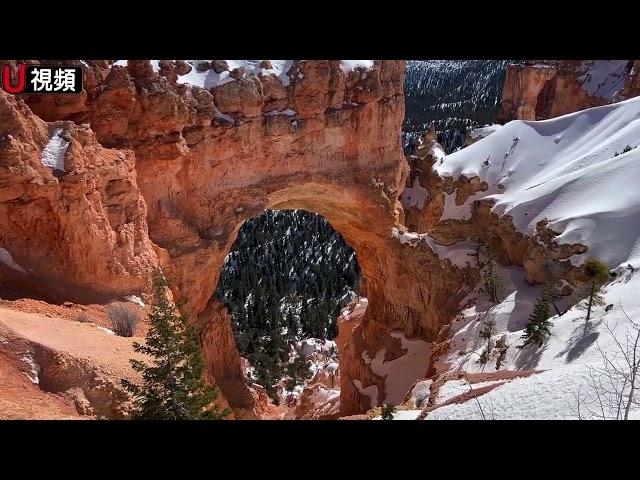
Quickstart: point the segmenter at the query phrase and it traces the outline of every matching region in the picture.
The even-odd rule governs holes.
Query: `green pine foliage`
[[[604,305],[605,302],[600,293],[601,287],[610,279],[609,266],[598,257],[589,257],[582,266],[587,277],[587,281],[585,282],[586,292],[588,298],[587,305],[587,311],[586,322],[589,322],[593,307],[599,305]]]
[[[285,381],[285,387],[287,391],[293,391],[296,385],[299,385],[312,376],[312,372],[310,368],[310,362],[301,356],[298,356],[285,367],[285,372],[288,377]]]
[[[523,348],[528,345],[533,344],[539,347],[543,345],[545,340],[551,335],[550,328],[552,324],[549,319],[550,315],[550,289],[546,286],[541,289],[541,293],[536,302],[522,337],[523,343],[519,348]]]
[[[383,405],[381,413],[381,416],[382,420],[393,420],[394,418],[395,413],[397,412],[397,408],[392,404],[386,403],[388,404]]]
[[[496,270],[496,257],[491,247],[484,245],[479,245],[476,249],[476,264],[481,271],[483,285],[484,289],[492,303],[499,303],[503,288],[502,280]]]
[[[403,140],[406,154],[414,154],[416,138],[431,126],[438,131],[438,141],[448,154],[462,146],[467,132],[476,127],[496,122],[496,117],[500,108],[506,67],[514,60],[419,60],[406,62],[405,83],[405,98],[406,112],[403,127]]]
[[[262,215],[247,221],[240,230],[236,241],[224,264],[216,294],[217,299],[228,307],[237,344],[241,355],[249,360],[254,369],[256,383],[261,384],[276,402],[277,383],[286,378],[289,386],[293,380],[303,382],[303,375],[290,376],[288,362],[290,347],[293,342],[307,338],[332,339],[337,335],[337,316],[348,300],[348,291],[356,291],[360,278],[360,272],[354,252],[322,216],[304,211],[267,211]]]
[[[216,387],[208,385],[204,380],[205,365],[201,351],[197,332],[187,324],[187,315],[180,313],[173,303],[168,300],[165,294],[167,283],[161,272],[157,272],[154,279],[155,304],[149,317],[149,330],[144,344],[134,343],[134,351],[148,355],[154,360],[150,364],[137,360],[130,360],[134,370],[142,374],[142,384],[138,385],[127,380],[122,380],[122,384],[132,396],[133,404],[129,412],[131,419],[176,420],[212,419],[222,419],[230,413],[227,409],[221,411],[213,404],[219,393]]]

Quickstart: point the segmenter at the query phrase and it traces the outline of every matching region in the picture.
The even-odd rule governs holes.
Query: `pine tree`
[[[393,420],[395,414],[397,410],[395,406],[392,404],[386,403],[388,404],[383,405],[381,415],[382,420]]]
[[[482,271],[484,287],[489,296],[490,301],[493,303],[499,303],[500,299],[500,295],[503,286],[502,281],[495,269],[496,259],[494,254],[490,246],[479,245],[477,249],[476,256],[476,262],[478,266]]]
[[[537,300],[526,327],[523,336],[522,334],[523,345],[518,348],[523,348],[531,343],[541,346],[547,338],[551,335],[550,328],[552,324],[549,319],[550,315],[549,309],[550,295],[549,288],[546,286],[542,288],[541,293]]]
[[[549,289],[549,300],[554,309],[555,313],[559,316],[563,316],[565,312],[561,311],[556,302],[556,298],[559,296],[555,288],[558,281],[558,268],[551,258],[547,249],[545,251],[545,257],[542,266],[546,279],[545,284]]]
[[[485,348],[476,362],[483,365],[487,363],[493,349],[492,341],[492,337],[495,329],[495,322],[492,320],[487,320],[478,334],[481,339],[486,340],[487,344]]]
[[[583,265],[584,270],[588,278],[587,283],[589,291],[588,296],[588,302],[586,322],[589,322],[591,314],[592,308],[595,305],[600,305],[604,303],[603,299],[599,293],[601,286],[608,280],[610,275],[608,265],[599,258],[597,257],[588,258]]]
[[[292,391],[296,385],[302,384],[306,380],[310,378],[312,374],[310,367],[311,363],[302,356],[298,356],[291,362],[287,366],[285,370],[286,373],[289,378],[285,382],[285,387],[288,391]]]
[[[122,380],[123,387],[133,396],[133,404],[129,412],[132,419],[157,419],[180,420],[205,419],[222,419],[231,412],[227,409],[221,411],[213,403],[219,393],[217,388],[206,384],[203,377],[205,367],[196,331],[187,325],[187,316],[180,313],[165,295],[167,283],[161,272],[156,272],[154,283],[155,304],[149,317],[150,323],[145,345],[134,342],[134,350],[152,357],[154,362],[150,365],[138,360],[131,360],[132,369],[142,374],[143,381],[140,386],[127,380]]]

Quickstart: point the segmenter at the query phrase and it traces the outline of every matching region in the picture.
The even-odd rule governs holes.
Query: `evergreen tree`
[[[600,293],[600,288],[610,278],[609,268],[607,264],[597,257],[591,257],[584,262],[583,267],[588,279],[586,283],[588,287],[588,301],[586,322],[589,322],[591,314],[592,308],[595,305],[602,305],[604,302]]]
[[[217,388],[206,384],[203,377],[205,367],[196,331],[187,325],[187,316],[179,313],[176,308],[166,297],[165,292],[167,283],[161,272],[157,272],[154,279],[155,304],[149,317],[150,323],[145,345],[134,342],[134,351],[153,357],[153,363],[149,365],[142,361],[130,360],[134,370],[142,374],[143,381],[140,386],[127,380],[122,380],[123,387],[133,396],[133,405],[129,412],[132,419],[167,419],[180,420],[203,419],[222,419],[230,413],[227,408],[222,412],[213,403],[219,394]]]
[[[310,362],[300,355],[287,365],[285,372],[289,378],[285,382],[285,387],[288,391],[292,391],[296,385],[299,385],[312,376],[312,372],[310,368]]]
[[[396,407],[392,404],[388,403],[384,405],[383,404],[381,415],[382,420],[393,420],[394,416],[397,411]]]
[[[503,285],[501,279],[497,273],[495,268],[496,262],[495,254],[490,246],[482,245],[478,245],[476,253],[476,260],[477,266],[481,269],[483,281],[483,285],[492,303],[499,303],[500,299],[500,295]]]
[[[541,288],[541,293],[536,302],[533,309],[523,335],[522,334],[523,345],[518,348],[523,348],[530,344],[536,344],[538,347],[542,345],[546,339],[551,335],[550,328],[552,324],[549,319],[550,315],[549,309],[550,297],[550,292],[548,286]]]
[[[479,337],[487,342],[485,349],[482,352],[477,362],[478,363],[483,365],[487,363],[493,349],[492,341],[492,337],[494,332],[495,326],[495,322],[492,320],[487,320],[484,324],[482,329],[478,333]]]
[[[322,216],[302,211],[266,211],[264,215],[247,221],[238,233],[237,239],[224,264],[216,294],[218,299],[228,307],[239,351],[255,367],[253,380],[265,387],[270,393],[275,394],[276,387],[287,371],[289,348],[291,343],[310,337],[334,339],[337,334],[336,319],[341,308],[340,300],[357,288],[360,273],[355,254]],[[259,355],[268,352],[268,358]],[[298,304],[301,311],[297,315]]]
[[[544,262],[542,266],[546,279],[545,284],[549,290],[549,298],[550,302],[553,307],[555,312],[558,316],[562,316],[567,311],[562,312],[555,301],[560,295],[556,291],[555,287],[558,280],[558,268],[549,255],[549,251],[545,251],[545,255]]]

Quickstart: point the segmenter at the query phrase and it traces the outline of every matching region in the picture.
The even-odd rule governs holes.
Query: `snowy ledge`
[[[246,74],[258,76],[272,75],[279,79],[280,83],[286,88],[290,83],[289,72],[295,60],[268,60],[273,68],[262,68],[260,65],[263,60],[223,60],[227,63],[228,71],[217,73],[212,68],[201,72],[196,71],[199,63],[209,62],[213,60],[184,60],[192,67],[190,72],[178,77],[177,83],[192,85],[207,89],[215,88],[235,80],[229,73],[236,68],[243,68]],[[374,67],[374,60],[340,60],[340,67],[346,75],[358,68],[369,70]],[[153,69],[157,74],[160,70],[159,60],[150,60]],[[127,60],[118,60],[113,65],[127,66]],[[299,80],[305,77],[300,71],[298,75]]]
[[[52,169],[53,170],[60,170],[66,173],[65,166],[65,158],[69,143],[66,139],[63,138],[63,128],[55,128],[52,133],[49,141],[42,152],[41,160],[43,165]]]
[[[12,269],[24,274],[29,274],[24,268],[14,261],[12,256],[9,251],[4,248],[0,248],[0,263],[5,265]]]

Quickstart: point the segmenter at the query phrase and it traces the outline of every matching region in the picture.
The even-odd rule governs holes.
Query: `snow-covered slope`
[[[610,390],[614,384],[621,390],[623,382],[614,380],[604,373],[605,356],[616,365],[624,366],[624,359],[617,344],[625,345],[627,333],[634,334],[629,319],[640,319],[640,302],[637,293],[640,289],[640,273],[627,270],[605,288],[604,303],[612,306],[608,312],[604,306],[595,308],[591,321],[586,323],[584,308],[574,307],[562,316],[552,316],[551,336],[539,350],[529,347],[519,350],[523,326],[539,288],[521,284],[507,296],[503,302],[491,308],[483,307],[464,310],[465,318],[456,327],[450,352],[439,364],[441,371],[461,368],[467,372],[494,372],[495,357],[484,366],[476,362],[483,345],[477,334],[488,318],[496,322],[494,340],[504,336],[508,347],[505,362],[500,369],[525,371],[536,370],[540,373],[506,382],[476,399],[437,408],[426,419],[523,419],[578,419],[578,402],[580,402],[580,418],[598,418],[602,415],[596,393],[600,381]],[[640,418],[640,405],[633,405],[630,418]],[[604,413],[606,417],[615,417],[615,413],[605,404]]]
[[[605,373],[605,359],[623,371],[626,363],[620,350],[636,335],[632,322],[640,318],[640,273],[640,188],[640,149],[635,148],[640,141],[640,97],[619,103],[595,108],[544,121],[513,121],[465,149],[445,157],[437,169],[442,176],[478,175],[489,183],[489,189],[469,198],[468,203],[483,197],[495,200],[494,212],[512,215],[515,226],[524,233],[532,233],[538,220],[548,219],[560,242],[585,244],[588,248],[587,253],[571,258],[577,264],[590,255],[601,256],[618,275],[604,289],[604,305],[596,307],[588,323],[583,301],[562,315],[552,317],[551,336],[543,346],[519,349],[524,328],[540,290],[525,283],[520,267],[497,267],[504,286],[501,303],[492,304],[480,295],[468,299],[468,306],[451,326],[452,336],[448,353],[440,358],[435,366],[439,373],[463,371],[472,374],[496,372],[496,352],[485,365],[477,361],[487,342],[479,334],[489,321],[494,322],[492,342],[500,340],[508,347],[499,371],[540,372],[525,377],[513,378],[481,395],[437,408],[426,415],[428,419],[476,418],[517,419],[608,418],[617,416],[610,394],[595,394],[600,389],[628,389],[623,381]],[[448,380],[435,394],[439,405],[449,398],[459,380]],[[640,418],[640,401],[631,406],[629,418]]]
[[[468,203],[481,198],[495,199],[494,213],[511,215],[515,226],[524,233],[533,233],[537,222],[545,218],[550,221],[549,228],[561,234],[556,238],[559,243],[579,243],[587,246],[588,250],[582,257],[599,256],[615,267],[625,262],[632,262],[634,266],[640,266],[640,188],[640,150],[636,148],[640,142],[640,96],[620,103],[590,109],[545,121],[512,121],[489,136],[462,150],[446,156],[436,169],[441,176],[478,176],[489,184],[489,189],[470,198]],[[572,261],[580,263],[581,257],[572,256]]]

